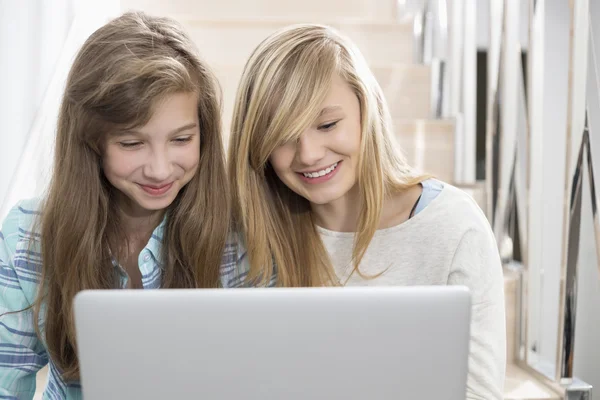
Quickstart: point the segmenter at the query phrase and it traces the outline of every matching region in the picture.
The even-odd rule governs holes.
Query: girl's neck
[[[160,224],[165,214],[165,210],[150,210],[144,209],[137,204],[133,204],[133,201],[127,199],[124,201],[119,201],[118,208],[120,217],[121,229],[125,234],[129,242],[136,242],[144,239],[147,241],[156,227]]]
[[[311,204],[311,208],[317,225],[329,230],[341,232],[352,232],[356,231],[361,207],[360,195],[358,185],[356,185],[341,197],[326,204]]]
[[[311,204],[316,224],[321,227],[332,231],[341,232],[356,232],[357,230],[361,208],[360,194],[357,185],[345,195],[338,199],[326,204]],[[410,217],[411,211],[418,200],[422,192],[422,185],[416,185],[408,189],[392,194],[384,199],[378,229],[383,229],[395,226],[407,221]]]

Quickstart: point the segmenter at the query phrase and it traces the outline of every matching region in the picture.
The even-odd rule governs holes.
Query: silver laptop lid
[[[85,400],[108,399],[173,399],[196,398],[216,400],[249,399],[255,400],[348,399],[425,399],[465,400],[470,317],[470,296],[466,287],[432,287],[376,287],[283,289],[144,290],[86,291],[75,298],[75,313],[83,392]]]

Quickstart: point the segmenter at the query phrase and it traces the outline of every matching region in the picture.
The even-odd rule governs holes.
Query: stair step
[[[443,181],[452,183],[454,176],[454,120],[435,120],[417,119],[415,120],[394,120],[394,126],[395,134],[409,164],[422,172],[431,174]]]
[[[123,10],[134,9],[143,10],[149,13],[159,15],[185,14],[205,18],[219,18],[223,17],[236,18],[268,18],[272,17],[291,18],[299,18],[312,21],[318,21],[325,17],[332,17],[340,19],[383,20],[390,21],[403,16],[402,8],[396,0],[313,0],[291,1],[257,0],[233,0],[223,1],[201,0],[121,0],[121,6]]]
[[[518,366],[514,364],[508,364],[506,374],[504,394],[504,400],[561,400],[562,397],[539,381],[536,377]]]
[[[212,65],[235,65],[244,64],[247,59],[258,44],[275,31],[287,26],[304,22],[314,22],[309,19],[295,19],[291,20],[281,19],[201,19],[191,18],[187,16],[175,16],[184,26],[196,43],[205,60]],[[352,22],[341,22],[335,20],[328,22],[322,22],[337,29],[354,41],[361,50],[369,63],[383,65],[393,63],[413,63],[413,53],[412,25],[408,23]]]
[[[543,383],[533,374],[517,365],[516,352],[517,306],[517,302],[519,278],[519,273],[508,265],[503,269],[504,275],[505,307],[506,317],[507,347],[507,364],[504,393],[504,400],[539,400],[543,399],[554,400],[559,400],[562,398],[554,390]],[[483,184],[470,185],[474,189],[478,187],[483,188]]]
[[[399,64],[393,65],[379,64],[385,66],[372,66],[371,68],[382,89],[389,106],[392,118],[396,120],[421,119],[426,119],[431,117],[431,106],[430,97],[431,89],[431,68],[428,66],[409,64]]]

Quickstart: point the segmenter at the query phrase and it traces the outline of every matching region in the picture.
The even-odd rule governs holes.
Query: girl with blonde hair
[[[352,43],[328,27],[316,25],[296,25],[274,33],[257,47],[246,64],[238,90],[229,147],[229,175],[233,204],[233,222],[247,251],[239,247],[238,268],[249,269],[248,280],[267,285],[272,278],[277,286],[369,285],[466,285],[471,291],[473,301],[467,398],[502,399],[505,365],[505,329],[502,267],[492,232],[483,213],[469,196],[452,186],[418,173],[407,164],[395,141],[388,108],[379,86],[362,55]]]
[[[231,285],[234,281],[235,249],[226,243],[229,226],[229,199],[221,184],[225,178],[225,162],[221,131],[219,89],[215,78],[201,59],[192,41],[174,20],[151,17],[142,13],[127,13],[103,26],[89,37],[74,60],[64,91],[57,128],[53,175],[45,199],[22,201],[9,212],[0,232],[0,398],[32,398],[35,391],[36,371],[49,363],[49,377],[44,398],[79,399],[81,394],[72,305],[74,295],[85,289],[138,288],[206,288]]]

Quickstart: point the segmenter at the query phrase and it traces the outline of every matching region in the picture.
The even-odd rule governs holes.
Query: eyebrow
[[[193,122],[180,127],[168,133],[168,136],[176,135],[177,134],[191,129],[197,127],[197,123]],[[113,136],[119,137],[127,135],[134,134],[142,136],[145,136],[145,134],[141,132],[134,130],[121,130],[113,133]]]
[[[319,114],[319,117],[324,115],[330,113],[337,111],[343,111],[343,108],[340,106],[338,105],[334,105],[336,106],[328,106],[323,108]]]

